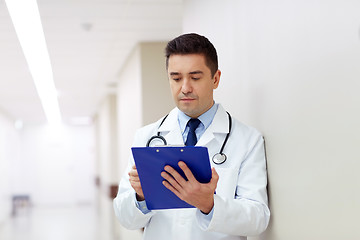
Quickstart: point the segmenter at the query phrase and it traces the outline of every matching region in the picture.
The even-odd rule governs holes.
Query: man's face
[[[187,115],[193,118],[196,118],[211,108],[213,104],[213,90],[217,88],[219,83],[221,72],[218,70],[213,77],[210,70],[206,65],[204,56],[199,54],[186,54],[184,55],[170,55],[168,62],[168,77],[170,82],[170,86],[173,97],[177,107]]]

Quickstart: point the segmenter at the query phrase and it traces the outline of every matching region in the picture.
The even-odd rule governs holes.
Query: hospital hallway
[[[49,240],[77,240],[81,239],[94,240],[114,240],[115,238],[110,219],[93,204],[83,204],[85,205],[54,207],[25,207],[19,210],[16,215],[0,225],[0,240]]]

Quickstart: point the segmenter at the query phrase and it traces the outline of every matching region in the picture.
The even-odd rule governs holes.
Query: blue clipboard
[[[132,151],[146,202],[147,207],[149,210],[162,209],[187,208],[193,208],[193,206],[180,199],[162,184],[163,178],[161,177],[161,173],[166,165],[173,167],[177,171],[185,178],[185,175],[178,165],[179,160],[185,162],[197,180],[202,183],[208,183],[210,180],[212,175],[208,152],[208,148],[195,146],[196,147],[133,147]]]

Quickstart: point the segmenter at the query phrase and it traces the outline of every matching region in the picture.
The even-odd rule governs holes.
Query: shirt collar
[[[211,124],[216,113],[218,108],[218,104],[214,102],[213,106],[207,111],[198,117],[198,119],[202,122],[200,123],[204,126],[204,130],[206,130],[210,125]],[[185,131],[187,123],[191,118],[192,117],[190,117],[181,111],[179,109],[178,114],[178,120],[180,128],[182,133]]]

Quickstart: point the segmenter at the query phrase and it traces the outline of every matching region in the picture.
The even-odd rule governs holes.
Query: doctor
[[[247,239],[246,236],[257,235],[265,230],[269,222],[270,212],[267,203],[267,180],[263,138],[257,130],[228,117],[227,113],[221,105],[214,102],[213,92],[219,85],[221,73],[218,69],[217,54],[215,49],[211,42],[206,38],[197,34],[184,34],[169,42],[166,48],[166,64],[171,92],[177,107],[170,112],[166,119],[162,118],[158,121],[142,128],[137,131],[133,146],[140,147],[145,146],[150,138],[158,133],[165,139],[168,144],[181,144],[203,146],[208,148],[210,159],[220,151],[227,135],[228,139],[222,151],[227,156],[226,161],[216,164],[212,161],[212,180],[206,184],[202,184],[196,181],[188,167],[183,162],[179,162],[179,166],[185,174],[188,180],[186,180],[170,166],[166,166],[161,174],[164,179],[163,184],[181,199],[197,208],[148,211],[133,158],[130,157],[128,173],[124,175],[120,183],[118,195],[114,200],[115,214],[123,226],[129,229],[137,229],[144,228],[143,239],[158,240],[184,240]]]

